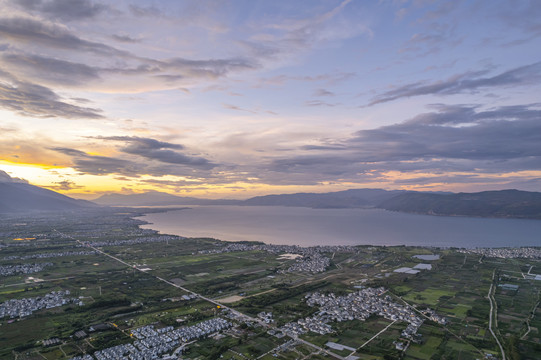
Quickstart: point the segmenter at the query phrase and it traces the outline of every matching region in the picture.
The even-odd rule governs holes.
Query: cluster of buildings
[[[12,319],[18,317],[22,318],[30,315],[34,312],[43,309],[47,309],[59,307],[71,303],[75,303],[79,305],[84,305],[78,298],[70,298],[66,297],[71,294],[69,290],[64,291],[53,291],[41,297],[17,299],[12,299],[0,304],[0,318],[8,317]]]
[[[273,316],[272,312],[263,312],[265,311],[258,313],[257,317],[263,321],[268,324],[272,323],[274,320],[273,321]]]
[[[416,334],[418,329],[422,324],[424,320],[414,312],[412,308],[393,302],[389,295],[384,295],[386,291],[382,286],[378,288],[366,288],[356,292],[343,296],[336,296],[334,293],[324,294],[316,292],[305,295],[307,306],[319,306],[319,312],[309,318],[301,319],[294,323],[285,324],[280,330],[288,334],[294,336],[311,331],[323,335],[333,331],[329,323],[356,320],[360,320],[364,321],[373,315],[381,316],[392,321],[403,321],[409,324],[402,334],[403,337],[412,338]],[[445,318],[428,309],[430,316],[434,318],[436,322],[445,323]]]
[[[317,253],[311,255],[299,257],[288,269],[282,272],[301,272],[320,273],[325,271],[330,265],[330,259]]]
[[[421,312],[431,320],[440,324],[443,325],[447,324],[447,320],[445,317],[438,314],[433,310],[429,308],[426,309]]]
[[[232,252],[255,251],[264,251],[276,254],[284,253],[297,254],[305,256],[312,255],[318,253],[347,252],[354,253],[358,251],[354,246],[344,246],[340,245],[334,246],[325,246],[303,247],[295,245],[284,245],[262,244],[238,243],[230,243],[224,246],[220,243],[221,248],[209,250],[202,250],[197,253],[202,254],[215,254]]]
[[[72,358],[71,360],[115,360],[120,359],[125,360],[136,360],[157,359],[161,356],[162,359],[168,359],[177,358],[175,355],[181,352],[185,344],[192,340],[198,339],[223,330],[230,328],[233,323],[221,318],[213,318],[189,327],[184,327],[175,329],[171,326],[158,329],[151,325],[133,329],[130,335],[137,339],[131,344],[125,344],[112,347],[97,351],[92,355],[85,355]],[[172,352],[173,350],[173,355],[167,355]]]
[[[300,255],[296,262],[283,272],[304,272],[317,273],[324,272],[330,265],[330,259],[320,254],[324,253],[345,252],[355,253],[359,250],[354,247],[350,246],[325,246],[303,247],[295,245],[252,244],[244,243],[231,243],[217,249],[205,250],[198,251],[198,254],[213,254],[248,251],[264,251],[275,254],[291,254]]]
[[[85,242],[85,245],[96,247],[113,246],[120,246],[140,244],[147,243],[159,243],[179,240],[181,237],[177,236],[163,235],[157,235],[153,236],[149,236],[126,240],[121,240],[101,241],[99,242],[95,241],[89,242]]]
[[[113,238],[119,234],[115,229],[122,228],[122,238],[129,237],[149,236],[159,233],[155,230],[141,228],[136,225],[148,224],[146,222],[132,218],[127,213],[125,217],[109,216],[104,214],[104,218],[95,218],[93,223],[88,221],[88,215],[82,213],[79,217],[75,214],[71,215],[68,223],[70,228],[69,234],[66,234],[54,231],[42,235],[46,238],[53,239],[69,239],[82,237],[87,238]],[[97,222],[101,226],[94,226]]]
[[[487,257],[506,258],[514,258],[537,259],[541,259],[541,248],[527,247],[520,248],[487,248],[465,249],[461,249],[457,252],[466,253],[470,253],[474,254],[483,255]]]
[[[74,357],[69,360],[95,360],[91,355],[85,354],[86,355],[78,356]]]
[[[61,343],[61,341],[60,339],[55,337],[56,338],[52,338],[48,339],[42,341],[42,345],[45,346],[53,346]]]
[[[82,256],[93,255],[97,253],[94,251],[66,251],[62,252],[57,252],[41,253],[21,256],[17,255],[13,255],[4,257],[3,260],[22,260],[37,259],[52,258],[70,256]]]
[[[23,274],[30,274],[42,271],[46,267],[51,266],[54,264],[47,262],[43,263],[26,264],[8,265],[0,265],[0,276],[9,276],[22,273]]]

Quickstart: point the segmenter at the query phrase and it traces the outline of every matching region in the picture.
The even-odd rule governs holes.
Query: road
[[[487,296],[489,300],[490,304],[489,323],[489,329],[500,349],[500,351],[502,355],[502,360],[506,360],[506,358],[504,350],[498,338],[492,328],[492,322],[494,310],[494,304],[495,300],[493,298],[492,294],[494,283],[495,273],[495,269],[493,272],[492,278],[492,282]]]
[[[363,344],[359,347],[359,349],[363,348],[365,346],[380,335],[380,334],[384,332],[391,326],[398,321],[396,320],[395,320],[392,322],[387,326],[371,338],[368,340]],[[353,354],[355,351],[350,354],[353,355]]]
[[[475,346],[464,339],[463,338],[452,331],[447,327],[443,325],[441,325],[444,330],[453,336],[458,340],[463,342],[471,346],[477,350],[481,355],[485,354]],[[392,293],[392,292],[388,291],[392,296],[399,299],[405,304],[416,312],[421,316],[425,318],[426,319],[430,320],[430,318],[423,313],[414,306],[406,301],[402,297]]]
[[[292,337],[296,340],[306,345],[316,349],[327,354],[328,355],[341,360],[345,360],[346,358],[329,351],[318,346],[314,344],[297,337]]]
[[[76,239],[69,235],[61,233],[58,230],[52,229],[65,236],[68,237],[82,245],[90,248],[101,254],[121,263],[130,268],[146,274],[155,278],[171,286],[175,287],[213,304],[223,309],[226,309],[237,316],[237,318],[258,323],[265,328],[272,328],[277,329],[274,325],[265,323],[263,320],[257,319],[240,312],[214,300],[197,293],[179,285],[173,283],[165,279],[138,268],[134,265],[128,263],[95,247]],[[322,348],[314,344],[299,338],[297,336],[288,334],[288,336],[306,345],[322,351],[328,355],[338,359],[345,360],[345,358]]]
[[[527,337],[526,336],[530,333],[531,329],[530,323],[531,321],[534,317],[537,310],[537,308],[540,304],[540,301],[537,301],[535,304],[526,321],[527,326],[527,330],[524,335],[522,335],[520,339],[523,340]],[[540,293],[539,291],[538,294],[538,298],[539,300]]]

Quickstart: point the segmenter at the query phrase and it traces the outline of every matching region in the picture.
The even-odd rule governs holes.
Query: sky
[[[274,193],[337,191],[352,188],[372,188],[467,192],[513,188],[541,192],[541,1],[532,0],[494,1],[362,0],[259,1],[255,0],[187,1],[0,0],[0,181],[24,181],[75,197],[90,199],[112,192],[128,194],[154,190],[178,195],[211,198],[241,198]]]

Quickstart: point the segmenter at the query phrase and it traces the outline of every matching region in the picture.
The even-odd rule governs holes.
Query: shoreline
[[[153,214],[168,213],[173,211],[191,209],[190,207],[164,208],[163,207],[150,209],[146,207],[149,211],[144,211],[131,218],[141,222],[140,226],[149,226],[145,228],[156,231],[160,234],[178,236],[184,238],[210,238],[225,243],[254,243],[270,245],[288,245],[306,248],[330,245],[333,246],[352,246],[395,247],[414,247],[434,249],[475,249],[532,248],[541,247],[541,244],[499,245],[481,245],[483,244],[469,246],[459,245],[441,245],[437,244],[433,245],[423,244],[393,243],[353,243],[347,241],[338,243],[314,244],[309,245],[300,243],[275,243],[270,241],[250,239],[223,240],[222,236],[213,235],[212,230],[208,230],[210,234],[186,235],[186,233],[174,232],[159,229],[155,222],[151,222],[145,219]],[[508,218],[491,218],[477,217],[436,215],[432,218],[448,218],[450,219],[463,218],[497,220],[510,219]],[[341,210],[377,210],[387,212],[393,214],[416,215],[426,215],[391,211],[377,208],[367,209],[338,209]],[[325,210],[333,211],[336,209],[316,209],[304,207],[296,207],[300,209]],[[223,207],[218,205],[202,205],[201,208],[214,207]],[[261,208],[276,208],[276,206],[258,206]],[[511,220],[530,220],[532,219],[511,218]],[[290,209],[295,207],[281,207]],[[225,205],[237,207],[236,205]]]

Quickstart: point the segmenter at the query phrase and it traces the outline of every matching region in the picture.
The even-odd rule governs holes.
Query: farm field
[[[502,356],[489,327],[491,312],[489,293],[495,304],[492,327],[508,359],[535,359],[541,348],[540,297],[541,283],[533,274],[541,269],[538,258],[494,257],[464,250],[411,247],[377,247],[373,246],[297,248],[243,242],[227,243],[216,239],[170,236],[139,228],[140,222],[133,219],[143,210],[123,209],[108,214],[87,212],[83,218],[63,216],[9,219],[1,224],[0,265],[8,269],[25,264],[24,270],[0,277],[0,303],[36,299],[68,291],[67,303],[35,310],[22,316],[3,315],[0,319],[0,359],[67,359],[133,343],[134,332],[145,326],[161,329],[191,329],[206,321],[219,318],[229,322],[228,327],[178,344],[178,351],[185,359],[313,359],[357,357],[364,359],[478,359],[489,355]],[[377,307],[384,300],[389,308],[375,310],[363,321],[349,315],[347,308],[337,304],[335,315],[327,321],[320,305],[307,303],[308,296],[315,293],[334,299],[348,299],[371,289],[382,289],[380,294],[369,298]],[[392,309],[400,309],[421,320],[414,333],[407,334],[409,321],[391,317]],[[292,330],[291,325],[309,321],[326,324],[328,331]],[[411,268],[424,263],[432,266],[415,274],[394,271],[403,267]],[[440,256],[434,260],[422,260],[414,257],[423,254]],[[36,238],[23,243],[12,239],[21,237]],[[301,259],[281,255],[296,251]]]

